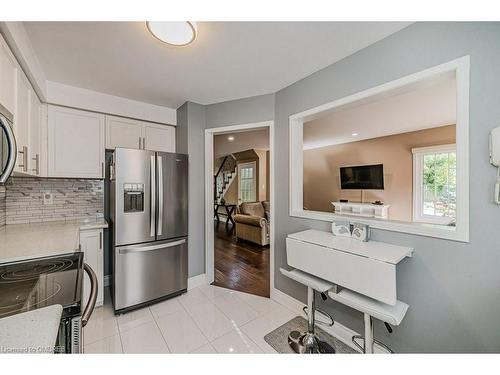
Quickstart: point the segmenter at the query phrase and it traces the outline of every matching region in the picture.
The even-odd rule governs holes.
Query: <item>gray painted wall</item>
[[[205,118],[205,106],[187,101],[177,111],[176,144],[176,150],[180,153],[187,153],[189,156],[189,192],[188,227],[189,235],[188,246],[189,250],[188,257],[188,276],[191,277],[205,273],[205,255],[204,188],[204,140]]]
[[[275,119],[275,172],[276,217],[275,272],[275,286],[282,291],[305,302],[306,288],[280,275],[279,268],[286,265],[285,237],[289,233],[310,228],[329,230],[329,223],[288,217],[288,164],[288,116],[293,114],[442,63],[469,54],[471,58],[470,103],[470,240],[468,244],[374,229],[372,239],[415,247],[415,256],[398,265],[398,298],[410,304],[409,312],[401,325],[389,336],[380,322],[376,324],[375,335],[398,352],[500,352],[500,242],[498,234],[500,227],[500,208],[492,203],[493,187],[497,170],[488,163],[488,132],[500,123],[499,88],[500,84],[500,23],[417,23],[272,95],[268,95],[206,106],[206,128]],[[362,316],[357,312],[329,300],[323,307],[331,312],[336,320],[358,332],[362,332]],[[198,124],[192,126],[198,130],[188,135],[191,164],[198,163],[196,179],[203,176],[203,136]],[[196,231],[203,232],[203,200],[201,183],[190,190],[190,195],[200,201],[190,203],[190,217],[198,215]],[[190,257],[190,276],[204,272],[204,244],[199,238],[194,243],[201,247]],[[182,125],[178,124],[178,137],[182,137]],[[203,120],[196,106],[198,122]],[[193,205],[200,208],[195,214]]]
[[[488,162],[488,132],[500,123],[499,89],[500,85],[500,23],[417,23],[371,46],[276,93],[276,124],[275,149],[281,151],[276,153],[276,226],[275,265],[277,270],[286,265],[285,237],[288,233],[309,228],[329,230],[329,225],[322,222],[289,217],[288,212],[288,137],[288,116],[293,114],[468,54],[471,58],[470,91],[470,244],[461,243],[379,230],[373,230],[372,239],[415,247],[415,255],[398,266],[398,298],[408,303],[410,308],[402,324],[389,336],[380,322],[375,328],[375,335],[398,352],[500,352],[500,243],[498,233],[500,226],[500,208],[492,203],[493,189],[496,171]],[[323,307],[333,313],[335,320],[360,332],[362,328],[362,315],[331,301]],[[278,289],[301,300],[306,301],[306,291],[304,287],[284,277],[276,270],[275,285]]]
[[[204,132],[205,128],[224,126],[272,120],[274,116],[274,94],[264,95],[205,106],[191,102],[187,102],[177,109],[176,144],[176,150],[180,153],[187,153],[189,157],[189,230],[189,257],[188,276],[192,277],[205,273],[205,225],[204,158]]]
[[[269,94],[214,104],[206,106],[206,127],[211,128],[225,126],[260,122],[274,120],[274,94]]]

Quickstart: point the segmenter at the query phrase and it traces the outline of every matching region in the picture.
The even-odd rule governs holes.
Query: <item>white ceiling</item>
[[[275,92],[409,25],[410,23],[370,22],[198,22],[198,38],[192,45],[185,47],[169,47],[152,37],[142,22],[24,22],[26,29],[48,80],[158,105],[176,108],[187,100],[207,104]]]
[[[454,124],[456,123],[456,80],[454,74],[445,73],[416,83],[399,88],[393,91],[370,97],[359,102],[352,103],[319,116],[313,120],[304,123],[303,149],[310,149],[374,138]]]
[[[214,156],[218,157],[250,149],[256,149],[269,150],[269,128],[260,129],[248,130],[222,134],[214,136]],[[234,137],[233,141],[229,141],[227,137]]]

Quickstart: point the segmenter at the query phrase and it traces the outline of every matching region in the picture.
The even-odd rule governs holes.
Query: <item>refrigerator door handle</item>
[[[183,239],[175,241],[168,243],[149,246],[135,247],[127,247],[119,249],[119,253],[121,254],[133,252],[145,252],[168,248],[178,246],[183,244],[186,243],[186,239]]]
[[[164,195],[163,188],[163,161],[161,156],[157,156],[158,174],[158,215],[157,230],[157,234],[158,236],[162,235],[163,217],[163,193]]]
[[[151,189],[151,194],[150,223],[150,236],[153,237],[155,236],[155,223],[156,201],[156,175],[155,160],[155,156],[151,154],[150,163],[150,173],[151,181],[150,179]]]

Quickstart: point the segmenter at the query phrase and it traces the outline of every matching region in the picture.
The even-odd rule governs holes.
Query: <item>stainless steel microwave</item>
[[[7,109],[0,104],[0,185],[4,185],[14,169],[17,152],[17,147],[12,127],[13,121],[13,116]]]

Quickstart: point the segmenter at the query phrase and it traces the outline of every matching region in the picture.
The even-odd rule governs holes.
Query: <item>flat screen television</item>
[[[378,164],[376,165],[368,165],[358,166],[340,167],[340,171],[341,189],[352,189],[371,190],[369,189],[384,190],[383,164]]]

